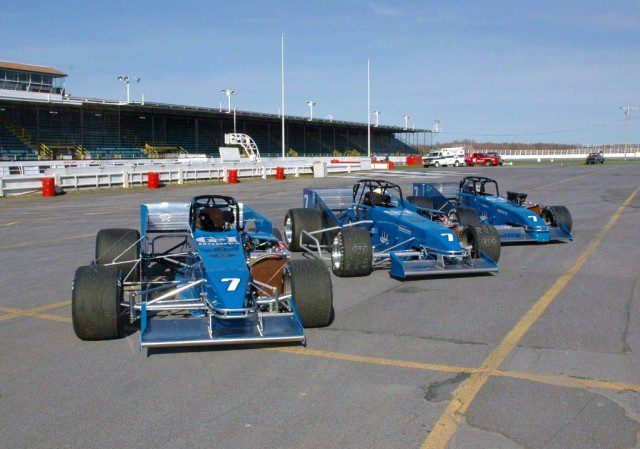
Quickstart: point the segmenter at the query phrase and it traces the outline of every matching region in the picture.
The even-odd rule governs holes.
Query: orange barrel
[[[52,197],[56,196],[55,179],[52,177],[46,177],[42,178],[42,196],[45,197]]]
[[[148,188],[151,189],[158,189],[159,187],[159,173],[155,172],[149,172],[148,175]]]
[[[228,171],[228,183],[231,184],[235,184],[239,182],[238,179],[238,170],[236,169],[231,169],[229,170]]]
[[[276,179],[279,180],[284,180],[285,178],[285,174],[284,167],[276,167]]]

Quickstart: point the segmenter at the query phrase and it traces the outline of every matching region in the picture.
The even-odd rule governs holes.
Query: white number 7
[[[235,291],[237,288],[240,282],[240,278],[223,278],[222,277],[221,282],[229,282],[229,284],[227,288],[227,291]]]

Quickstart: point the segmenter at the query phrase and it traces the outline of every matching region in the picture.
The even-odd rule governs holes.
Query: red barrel
[[[285,172],[284,167],[276,167],[276,177],[274,177],[278,180],[284,180],[285,178]]]
[[[46,177],[42,178],[42,196],[45,197],[52,197],[56,196],[55,179],[52,177]]]
[[[238,170],[236,169],[230,169],[232,170],[228,170],[228,183],[231,184],[235,184],[239,182],[238,179]]]
[[[159,173],[155,172],[149,172],[148,175],[148,188],[151,189],[158,189],[159,187]]]
[[[388,163],[387,161],[388,167],[391,170],[395,169],[395,165],[394,162],[390,161]]]

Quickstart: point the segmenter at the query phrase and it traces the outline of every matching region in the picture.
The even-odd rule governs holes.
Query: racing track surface
[[[95,232],[104,227],[138,227],[138,203],[160,201],[188,201],[193,194],[227,193],[257,208],[281,227],[285,210],[300,205],[303,186],[351,186],[357,175],[318,180],[307,178],[277,182],[246,182],[233,186],[166,188],[158,190],[96,191],[51,198],[0,199],[0,447],[43,448],[82,447],[346,448],[557,448],[640,448],[640,243],[640,195],[630,198],[640,185],[640,164],[593,166],[536,166],[415,170],[384,175],[409,191],[412,181],[423,179],[457,180],[467,172],[496,177],[503,193],[509,190],[528,192],[530,201],[566,205],[573,213],[575,241],[567,244],[504,246],[497,276],[431,279],[399,282],[382,269],[365,278],[333,279],[336,319],[330,328],[308,330],[308,347],[195,349],[147,352],[138,350],[138,333],[115,341],[83,342],[74,336],[70,322],[70,291],[73,271],[92,258]]]

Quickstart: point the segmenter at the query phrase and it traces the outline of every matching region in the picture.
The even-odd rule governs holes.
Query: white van
[[[465,150],[463,146],[459,147],[443,148],[442,149],[431,151],[427,156],[423,157],[423,166],[426,167],[433,166],[437,167],[442,166],[449,166],[451,165],[456,166],[465,165]]]

